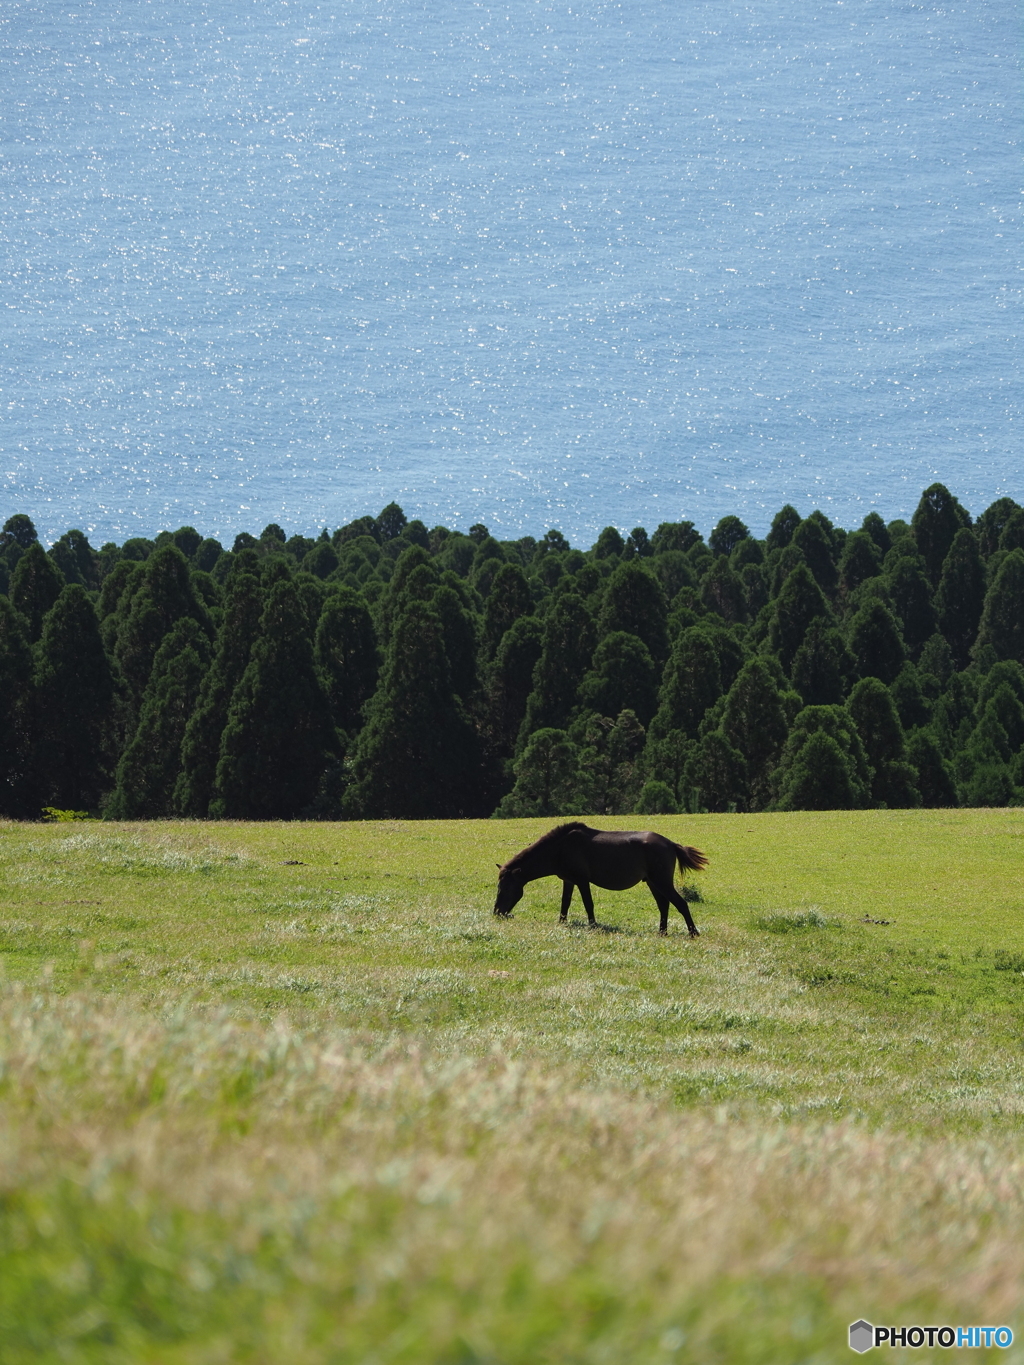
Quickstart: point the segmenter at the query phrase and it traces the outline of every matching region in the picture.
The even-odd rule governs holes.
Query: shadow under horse
[[[558,876],[563,882],[560,922],[566,921],[574,889],[578,888],[591,925],[596,924],[591,884],[610,890],[627,890],[642,881],[647,883],[660,912],[660,934],[667,934],[670,904],[683,915],[691,937],[699,936],[687,902],[674,886],[675,867],[697,871],[707,866],[707,858],[698,849],[678,844],[655,832],[598,831],[581,822],[569,822],[549,831],[500,867],[494,914],[507,917],[523,895],[525,883],[548,876]]]

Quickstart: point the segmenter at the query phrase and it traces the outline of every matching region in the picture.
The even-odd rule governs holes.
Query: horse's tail
[[[681,871],[686,870],[700,871],[708,865],[708,859],[703,853],[693,847],[673,844]]]

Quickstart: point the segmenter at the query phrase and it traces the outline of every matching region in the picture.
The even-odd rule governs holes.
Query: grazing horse
[[[578,888],[591,925],[596,924],[590,883],[611,890],[629,889],[641,881],[646,882],[660,911],[660,933],[667,934],[670,903],[683,915],[691,937],[699,936],[687,903],[674,886],[675,866],[698,871],[707,865],[706,856],[694,848],[680,845],[654,832],[597,831],[578,821],[556,826],[500,867],[494,914],[507,917],[523,895],[525,883],[547,876],[558,876],[563,882],[560,921],[565,923],[574,888]]]

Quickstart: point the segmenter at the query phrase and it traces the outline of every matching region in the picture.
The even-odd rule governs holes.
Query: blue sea
[[[1015,0],[678,0],[482,3],[471,0],[176,0],[6,0],[0,12],[0,518],[25,510],[47,540],[78,525],[97,543],[189,524],[224,539],[273,521],[306,534],[399,501],[408,515],[461,528],[482,520],[500,537],[561,528],[574,543],[590,544],[599,529],[690,518],[704,530],[735,511],[760,535],[784,501],[855,526],[869,510],[907,516],[925,485],[941,479],[976,513],[1005,492],[1024,500],[1020,448],[1021,157],[1020,15]]]

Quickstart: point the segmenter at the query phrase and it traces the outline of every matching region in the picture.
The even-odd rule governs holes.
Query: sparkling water
[[[8,0],[0,11],[3,158],[0,419],[2,515],[26,510],[48,539],[75,524],[99,541],[190,524],[224,538],[274,522],[309,534],[397,501],[429,524],[485,522],[502,537],[557,527],[587,545],[601,528],[691,518],[704,530],[734,511],[760,534],[783,501],[856,525],[868,510],[907,516],[924,486],[940,478],[976,513],[1006,491],[1024,500],[1017,442],[1021,239],[1019,17],[1013,1],[624,0],[620,3],[216,0]]]

